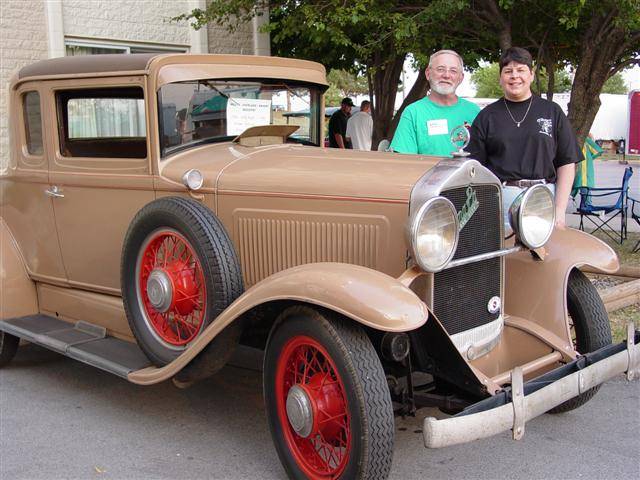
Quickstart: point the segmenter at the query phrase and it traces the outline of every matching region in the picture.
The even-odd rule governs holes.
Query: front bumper
[[[425,418],[423,428],[424,443],[427,448],[437,448],[464,443],[492,436],[511,429],[515,440],[522,439],[526,422],[579,395],[615,376],[626,372],[628,380],[640,377],[640,331],[635,331],[631,323],[628,329],[628,338],[626,342],[607,346],[586,355],[528,382],[523,383],[522,369],[518,368],[513,369],[511,386],[492,397],[472,405],[453,417],[438,420],[432,417]]]

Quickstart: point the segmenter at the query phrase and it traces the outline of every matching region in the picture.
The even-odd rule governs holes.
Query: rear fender
[[[226,327],[251,309],[264,303],[283,300],[298,301],[330,309],[368,327],[387,332],[402,332],[416,329],[424,324],[429,316],[427,306],[408,288],[394,278],[369,268],[341,263],[317,263],[303,265],[282,271],[269,277],[253,286],[231,304],[176,360],[161,368],[152,367],[132,373],[128,377],[131,382],[141,384],[153,384],[170,378],[182,369]]]
[[[528,251],[522,251],[507,257],[505,267],[505,314],[523,318],[535,323],[571,344],[567,316],[566,288],[570,271],[575,267],[590,266],[605,273],[615,273],[619,267],[617,256],[611,248],[599,239],[582,231],[562,227],[555,229],[550,239],[543,249],[539,250],[536,258]]]
[[[10,230],[4,219],[0,218],[0,320],[29,315],[38,314],[37,294],[35,284],[29,277],[22,255]]]

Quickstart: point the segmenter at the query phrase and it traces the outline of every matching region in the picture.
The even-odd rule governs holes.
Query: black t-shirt
[[[556,179],[556,170],[561,166],[582,161],[582,155],[569,121],[559,105],[533,95],[528,113],[529,99],[522,102],[512,102],[502,98],[484,108],[475,119],[471,128],[471,140],[467,149],[473,157],[487,167],[503,181],[526,179],[543,179],[553,183]],[[516,122],[521,122],[519,128]]]
[[[335,148],[339,147],[335,139],[335,133],[341,134],[344,140],[345,146],[347,148],[349,148],[347,144],[346,138],[346,134],[347,124],[349,116],[340,109],[333,113],[330,119],[328,127],[329,142],[329,146]]]

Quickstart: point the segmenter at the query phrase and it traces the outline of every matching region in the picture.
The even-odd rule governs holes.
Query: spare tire
[[[121,262],[121,283],[123,302],[129,324],[141,348],[154,364],[161,366],[173,361],[231,303],[244,291],[240,265],[231,241],[223,225],[209,209],[194,200],[180,197],[167,197],[153,201],[140,210],[133,219],[125,237]]]

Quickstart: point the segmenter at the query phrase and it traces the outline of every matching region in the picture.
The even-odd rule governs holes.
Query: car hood
[[[408,201],[414,184],[424,173],[435,165],[442,158],[413,155],[406,155],[382,152],[345,150],[284,144],[255,147],[246,147],[231,143],[225,143],[198,147],[172,156],[161,164],[161,177],[172,182],[181,182],[182,175],[191,168],[196,168],[204,174],[205,180],[203,191],[224,192],[281,193],[333,197],[353,197],[371,199]]]

